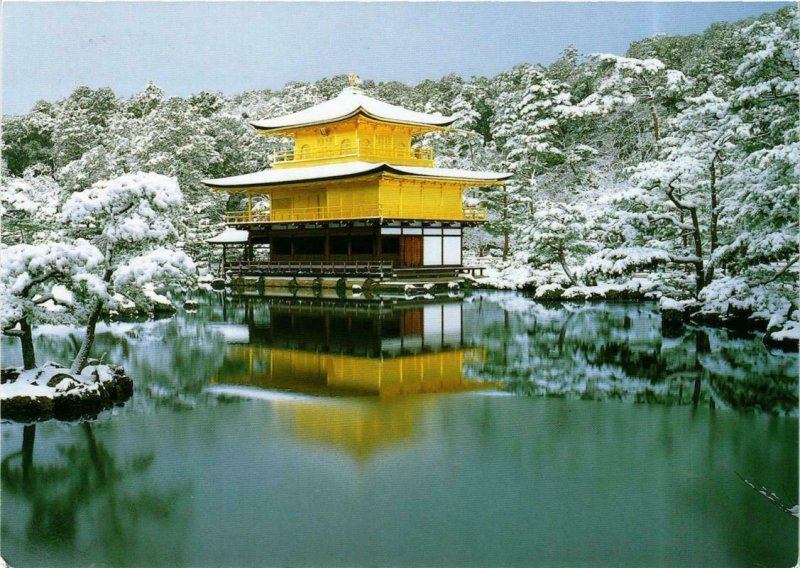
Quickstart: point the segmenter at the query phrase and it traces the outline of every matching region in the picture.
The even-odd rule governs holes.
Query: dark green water
[[[33,428],[2,424],[2,556],[13,566],[284,566],[288,565],[497,566],[792,566],[797,560],[798,522],[744,484],[736,474],[768,487],[793,505],[798,499],[797,356],[768,352],[756,337],[733,337],[721,330],[687,330],[680,338],[662,338],[656,307],[636,304],[538,305],[514,293],[491,293],[456,301],[392,305],[296,303],[207,296],[198,312],[156,322],[111,325],[99,335],[96,353],[125,366],[138,385],[131,402],[86,424],[42,423]],[[66,360],[78,338],[59,329],[37,337],[38,360]],[[17,345],[3,340],[4,365],[17,364]]]

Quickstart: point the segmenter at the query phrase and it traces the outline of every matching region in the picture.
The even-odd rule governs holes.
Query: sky
[[[570,44],[583,53],[600,52],[624,53],[630,42],[659,33],[676,34],[699,33],[714,21],[733,21],[778,9],[790,3],[603,3],[502,3],[498,2],[448,3],[255,3],[211,2],[147,3],[49,3],[5,2],[2,7],[2,101],[4,114],[26,113],[38,99],[55,100],[65,97],[77,86],[110,87],[120,96],[131,96],[152,80],[169,95],[186,96],[206,89],[231,95],[254,89],[278,89],[291,80],[309,81],[349,72],[377,81],[395,80],[413,84],[425,79],[438,79],[448,74],[492,76],[520,63],[550,63]]]

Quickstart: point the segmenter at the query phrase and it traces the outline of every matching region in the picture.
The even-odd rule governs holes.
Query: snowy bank
[[[2,370],[0,386],[0,414],[3,418],[22,422],[42,420],[53,418],[68,420],[76,419],[85,416],[92,416],[107,408],[125,401],[133,395],[133,383],[121,367],[115,368],[105,365],[92,365],[85,367],[80,374],[75,374],[55,363],[48,363],[35,369],[7,368]]]
[[[785,314],[775,314],[769,323],[767,331],[764,338],[764,342],[768,347],[781,349],[786,351],[797,352],[800,348],[800,319],[798,316],[799,312],[796,309],[791,315]]]

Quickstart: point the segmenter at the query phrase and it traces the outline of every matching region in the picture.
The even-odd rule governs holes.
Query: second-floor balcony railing
[[[361,204],[343,207],[339,206],[282,209],[274,211],[254,211],[250,210],[229,212],[225,213],[225,221],[229,224],[273,223],[307,221],[328,221],[354,219],[383,218],[446,221],[485,221],[487,217],[487,209],[479,207],[466,206],[458,213],[442,213],[426,211],[417,207],[411,208],[399,206],[390,206],[375,204]]]
[[[315,148],[304,151],[300,149],[296,150],[274,153],[272,161],[273,165],[278,165],[292,163],[301,164],[317,162],[328,162],[351,161],[357,160],[371,162],[382,162],[386,161],[398,163],[402,165],[414,165],[429,166],[433,164],[433,150],[429,148],[376,148],[372,147],[367,148],[361,147],[347,147]]]

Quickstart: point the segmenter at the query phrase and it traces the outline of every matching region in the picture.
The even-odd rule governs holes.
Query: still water
[[[767,351],[757,337],[737,336],[721,330],[686,330],[678,337],[662,338],[657,308],[648,304],[537,304],[516,293],[476,293],[466,298],[387,302],[204,296],[197,312],[139,324],[121,323],[103,327],[94,352],[126,368],[138,387],[129,403],[88,423],[47,422],[31,427],[2,424],[2,556],[13,566],[349,566],[356,565],[431,566],[792,566],[797,560],[798,522],[743,483],[739,476],[765,486],[793,505],[798,502],[797,356]],[[38,359],[67,361],[80,336],[54,327],[37,336]],[[4,365],[19,364],[16,343],[3,340]]]

